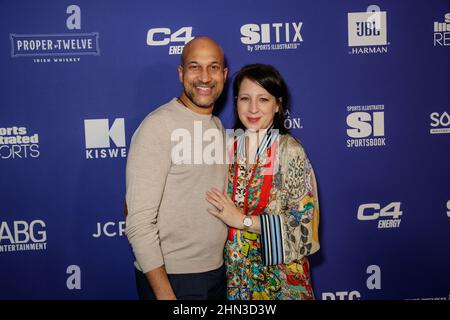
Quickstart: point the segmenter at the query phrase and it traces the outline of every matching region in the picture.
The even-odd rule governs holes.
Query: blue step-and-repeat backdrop
[[[236,1],[30,1],[0,1],[0,299],[136,299],[133,265],[134,259],[124,231],[125,165],[132,135],[142,119],[152,110],[181,93],[177,70],[183,45],[195,36],[210,35],[223,46],[231,75],[246,63],[269,63],[278,68],[288,83],[292,98],[285,124],[304,144],[317,174],[321,208],[320,240],[322,249],[311,258],[314,291],[317,299],[450,299],[450,2],[446,0],[420,1],[290,1],[286,0]],[[228,85],[217,111],[227,129],[233,125],[231,89]]]

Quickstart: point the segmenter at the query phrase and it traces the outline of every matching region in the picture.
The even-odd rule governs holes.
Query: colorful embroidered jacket
[[[262,142],[258,150],[256,164],[246,170],[244,139],[237,139],[235,144],[237,161],[230,165],[228,181],[228,194],[247,215],[261,215],[261,235],[231,228],[225,248],[225,258],[227,269],[227,298],[231,300],[290,299],[314,299],[311,283],[309,262],[307,256],[317,251],[320,247],[318,237],[319,211],[316,182],[313,170],[303,148],[298,141],[289,135],[268,134]]]

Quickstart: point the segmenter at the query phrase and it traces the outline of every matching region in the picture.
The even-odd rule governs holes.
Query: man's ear
[[[178,68],[178,72],[179,80],[182,84],[183,80],[183,71],[184,69],[182,65],[179,65]]]
[[[225,82],[227,80],[228,72],[228,68],[226,67],[224,67],[224,76]]]

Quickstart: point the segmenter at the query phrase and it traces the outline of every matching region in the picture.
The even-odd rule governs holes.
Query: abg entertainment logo
[[[47,242],[47,236],[45,228],[46,226],[45,222],[41,220],[34,220],[30,222],[21,220],[13,221],[9,223],[6,221],[0,221],[0,253],[22,251],[29,251],[46,250]]]
[[[430,134],[445,134],[450,133],[450,117],[448,113],[446,112],[438,113],[440,112],[434,112],[430,114],[430,121],[431,119],[430,126],[432,127],[430,130]]]
[[[84,121],[85,131],[86,159],[111,158],[117,158],[119,157],[124,158],[128,155],[126,154],[125,129],[124,118],[116,118],[111,127],[110,128],[108,119],[88,119]],[[112,148],[110,140],[114,142],[116,148]]]
[[[185,44],[186,44],[193,39],[192,33],[193,27],[189,26],[190,27],[183,27],[173,32],[170,28],[164,27],[156,28],[152,28],[148,30],[147,35],[146,42],[148,46],[165,46],[169,45],[169,55],[180,55],[182,52]],[[176,44],[178,45],[171,45]]]
[[[433,32],[434,37],[433,40],[434,46],[449,46],[450,44],[450,13],[446,13],[444,16],[444,22],[435,21],[434,24],[434,34]]]
[[[399,228],[401,221],[400,217],[403,213],[401,210],[401,202],[392,202],[383,207],[378,203],[372,203],[362,204],[358,207],[357,216],[358,220],[363,221],[377,221],[377,228]]]
[[[362,54],[385,53],[387,52],[387,31],[386,12],[382,12],[379,7],[375,5],[372,5],[367,8],[366,12],[348,12],[348,46],[352,47],[348,54]]]
[[[92,55],[96,56],[100,55],[99,42],[99,33],[94,32],[90,33],[73,33],[35,34],[10,34],[11,44],[12,49],[11,54],[12,58],[23,57],[32,57],[34,63],[43,63],[78,62],[81,60],[80,56]],[[68,16],[66,19],[66,28],[69,30],[81,31],[81,10],[79,6],[75,5],[69,5],[65,12]]]
[[[30,135],[28,132],[26,127],[22,127],[12,126],[14,127],[0,128],[0,159],[7,159],[30,158],[35,158],[39,157],[40,153],[39,148],[39,136],[37,133]]]
[[[386,145],[385,137],[384,114],[384,105],[379,105],[348,106],[347,105],[347,110],[349,113],[346,118],[347,127],[347,134],[350,139],[347,139],[347,148],[358,147],[381,147]]]
[[[366,285],[367,289],[372,290],[381,290],[381,268],[377,265],[371,265],[366,268],[366,272],[369,276],[366,281]],[[354,290],[350,291],[346,291],[330,292],[322,292],[322,300],[358,300],[362,298],[361,294],[358,290]]]
[[[303,41],[301,33],[301,29],[303,25],[303,22],[278,22],[274,23],[252,24],[242,25],[240,29],[241,37],[241,42],[245,45],[247,45],[248,52],[278,50],[286,50],[297,49]]]

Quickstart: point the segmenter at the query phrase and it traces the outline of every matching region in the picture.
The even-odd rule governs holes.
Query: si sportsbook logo
[[[384,118],[384,104],[377,105],[347,106],[347,110],[349,113],[346,118],[346,122],[348,127],[346,131],[348,136],[347,143],[347,148],[362,147],[381,147],[386,145]]]

